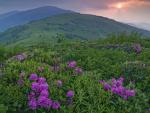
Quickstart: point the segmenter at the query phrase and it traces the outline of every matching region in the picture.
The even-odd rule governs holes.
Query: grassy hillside
[[[149,113],[150,101],[150,59],[150,39],[143,39],[139,38],[137,34],[128,35],[122,34],[117,37],[112,35],[109,38],[92,41],[72,41],[64,40],[54,45],[50,45],[42,44],[37,46],[25,48],[11,48],[0,49],[1,53],[0,82],[0,113],[62,113]],[[46,86],[43,88],[47,90],[43,93],[35,91],[35,82],[39,82],[39,80],[32,80],[36,78],[35,74],[46,79],[45,84],[48,84],[48,90]],[[111,90],[109,88],[109,84],[111,85],[112,78],[120,79],[117,83],[119,84],[114,87],[118,87],[117,92],[113,90],[114,86],[110,86]],[[105,80],[105,85],[100,81],[98,80]],[[46,103],[48,98],[51,99],[48,104]],[[71,65],[68,61],[74,61]],[[34,73],[34,77],[30,77],[32,73]],[[44,95],[44,97],[42,98],[38,95]],[[36,96],[31,94],[31,92],[36,94]],[[121,80],[124,78],[123,85]],[[124,97],[128,94],[128,98]],[[114,79],[113,80],[113,84],[115,83]],[[48,97],[47,97],[47,93],[49,93]]]
[[[54,43],[57,39],[56,38],[58,34],[64,35],[65,38],[72,39],[81,39],[85,40],[103,38],[107,36],[109,34],[114,33],[127,32],[125,33],[137,32],[143,36],[149,36],[150,32],[135,28],[128,25],[124,24],[102,17],[95,16],[93,15],[88,15],[75,13],[72,13],[68,14],[63,14],[55,16],[50,17],[36,21],[31,22],[25,25],[16,27],[8,30],[7,31],[0,34],[0,42],[1,44],[26,45],[26,44],[30,45],[35,44],[42,42],[50,42]]]

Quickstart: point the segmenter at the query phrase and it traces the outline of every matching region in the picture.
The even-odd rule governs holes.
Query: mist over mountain
[[[128,23],[129,25],[139,28],[144,29],[150,31],[150,23]]]

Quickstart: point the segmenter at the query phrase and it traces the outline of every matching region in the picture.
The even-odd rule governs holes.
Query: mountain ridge
[[[44,7],[40,7],[33,9],[31,9],[23,11],[18,11],[13,14],[9,14],[11,15],[8,14],[12,12],[5,13],[7,14],[2,14],[0,17],[0,30],[1,32],[7,30],[9,28],[14,27],[18,25],[22,25],[27,23],[31,21],[37,20],[47,17],[59,14],[67,13],[71,13],[73,11],[66,10],[52,6],[42,6]],[[6,15],[8,16],[5,16]]]
[[[118,22],[111,19],[107,19],[106,17],[95,16],[91,15],[76,13],[66,13],[68,14],[63,14],[47,17],[43,19],[37,20],[24,25],[12,28],[2,33],[0,33],[0,43],[3,44],[28,44],[30,43],[31,45],[35,43],[46,42],[50,42],[54,43],[57,39],[56,38],[58,34],[63,34],[65,38],[72,39],[78,39],[89,40],[93,39],[104,38],[108,35],[114,33],[114,34],[118,34],[124,32],[128,33],[137,32],[144,36],[150,36],[150,32],[130,26],[129,25]]]

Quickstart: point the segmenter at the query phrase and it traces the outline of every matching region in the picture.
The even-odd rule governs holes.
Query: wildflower
[[[68,91],[66,96],[69,97],[73,97],[74,96],[74,92],[71,90],[69,91]]]
[[[75,73],[77,74],[81,74],[83,72],[81,68],[77,67],[75,69]]]
[[[53,102],[52,104],[52,108],[55,109],[59,109],[60,107],[60,103],[58,102]]]
[[[28,102],[29,107],[33,110],[37,109],[37,104],[36,99],[33,99],[29,100],[29,104]]]
[[[124,78],[122,77],[121,76],[118,80],[122,82],[124,81]]]
[[[105,91],[106,90],[110,90],[111,88],[111,86],[107,83],[105,81],[104,86]]]
[[[52,100],[51,99],[47,99],[46,102],[47,106],[46,106],[48,109],[51,108],[52,104]]]
[[[71,61],[69,62],[68,63],[68,67],[71,68],[75,68],[77,64],[76,61]]]
[[[40,94],[42,96],[48,97],[49,96],[49,92],[46,90],[42,90]]]
[[[111,81],[112,81],[112,85],[115,86],[117,82],[116,79],[113,78]]]
[[[19,61],[21,61],[25,60],[26,56],[25,54],[18,54],[20,55],[16,55],[16,59]]]
[[[44,96],[39,96],[38,101],[37,100],[38,105],[42,107],[46,107],[47,105],[47,100],[48,98]]]
[[[134,44],[133,47],[134,51],[138,54],[141,53],[142,49],[141,45],[139,44]]]
[[[29,79],[32,80],[37,80],[38,78],[37,74],[34,74],[34,73],[30,75]]]
[[[62,87],[62,81],[61,80],[57,80],[57,85],[58,87]]]
[[[112,82],[110,86],[107,82],[106,82],[103,80],[98,81],[102,84],[104,89],[106,90],[110,90],[111,92],[120,96],[126,100],[129,98],[127,97],[135,96],[135,90],[130,90],[125,88],[123,85],[124,78],[122,77],[120,77],[120,78],[116,80],[116,79],[113,78],[111,81]]]
[[[44,77],[40,77],[39,79],[38,77],[38,83],[41,84],[46,82],[46,79]]]
[[[39,90],[39,84],[37,82],[33,82],[31,85],[31,89],[37,91]]]
[[[19,79],[17,83],[18,83],[19,86],[23,86],[24,82],[24,80],[23,79]]]
[[[105,90],[110,90],[111,89],[111,85],[110,85],[103,80],[99,80],[99,83],[102,84]]]
[[[44,84],[40,84],[39,87],[39,91],[46,90],[48,90],[48,84],[46,83],[42,83]]]
[[[124,100],[127,100],[128,98],[128,96],[126,95],[124,95],[122,96]]]
[[[126,90],[126,92],[125,92],[128,97],[131,96],[135,96],[135,91],[133,90]]]
[[[53,109],[57,109],[60,108],[60,103],[58,102],[54,102],[49,98],[48,98],[49,96],[48,85],[45,78],[43,77],[39,77],[41,78],[38,78],[36,82],[32,82],[31,87],[31,88],[33,91],[29,93],[28,98],[28,103],[29,107],[33,110],[37,109],[37,107],[41,107],[43,108],[50,109],[52,107]],[[29,77],[32,79],[37,78],[37,76],[35,77],[34,73],[33,75]]]
[[[34,98],[36,96],[34,92],[31,92],[28,96],[29,101],[30,100]]]
[[[125,78],[121,77],[117,80],[113,78],[112,81],[112,85],[117,87],[122,86],[124,79]]]
[[[112,86],[111,91],[116,94],[117,92],[117,91],[116,87]]]
[[[103,80],[99,80],[100,85],[101,84],[104,84],[105,81]]]
[[[122,86],[123,82],[123,80],[121,78],[116,81],[116,86],[119,86],[117,87]]]
[[[115,93],[123,97],[125,94],[124,94],[126,89],[122,86],[118,86],[120,87],[116,87],[116,92]]]
[[[71,90],[68,91],[66,97],[67,95],[67,105],[71,105],[73,101],[74,92]]]

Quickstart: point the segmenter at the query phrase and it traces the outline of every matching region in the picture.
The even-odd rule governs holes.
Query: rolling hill
[[[45,7],[41,7],[37,8],[24,11],[13,11],[3,14],[0,15],[0,31],[3,31],[11,27],[17,26],[18,25],[22,25],[27,23],[31,21],[41,19],[46,17],[56,15],[58,14],[69,13],[73,11],[64,10],[56,7],[50,6],[43,6]]]
[[[150,32],[145,30],[139,29],[113,20],[103,17],[91,15],[75,13],[66,13],[68,14],[63,14],[52,16],[39,20],[30,22],[30,23],[20,26],[12,28],[0,34],[0,43],[3,44],[23,45],[25,44],[32,45],[38,43],[45,42],[49,42],[53,43],[57,40],[56,39],[55,37],[59,34],[63,34],[66,38],[73,39],[81,39],[85,40],[103,38],[112,33],[116,33],[127,32],[125,33],[137,32],[141,34],[143,36],[150,36]]]

